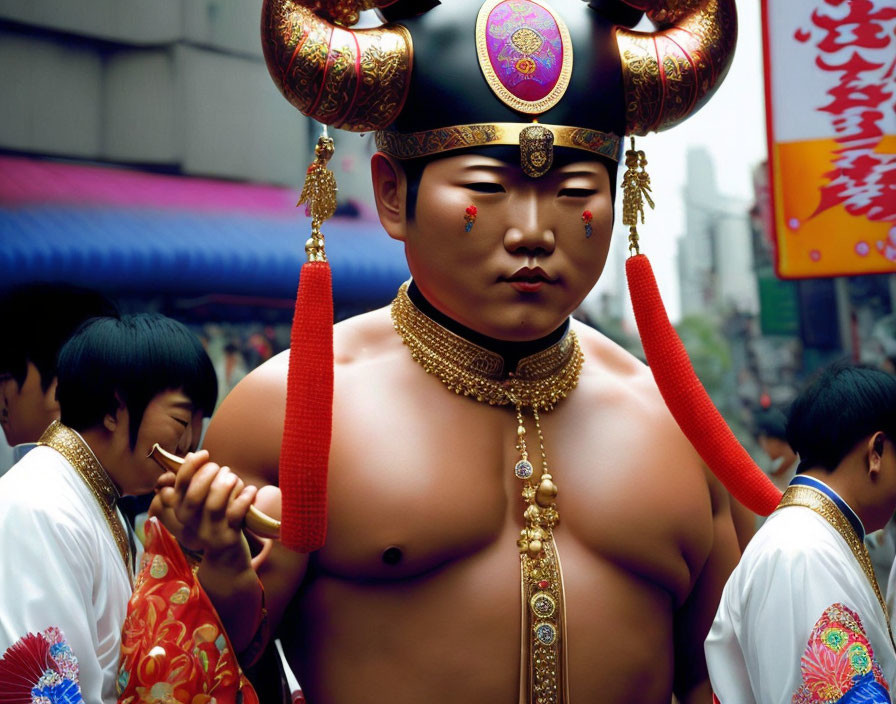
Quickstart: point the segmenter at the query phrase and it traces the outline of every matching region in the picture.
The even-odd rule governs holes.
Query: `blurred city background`
[[[39,281],[64,281],[100,289],[118,300],[125,311],[157,310],[189,323],[205,340],[218,370],[222,396],[251,368],[286,347],[308,220],[294,205],[320,128],[299,114],[279,94],[267,74],[258,37],[261,0],[0,0],[0,288]],[[716,98],[683,128],[639,142],[648,154],[658,208],[643,230],[644,250],[652,257],[670,310],[702,381],[745,445],[756,452],[751,420],[760,409],[786,406],[805,377],[827,362],[844,357],[893,369],[896,358],[896,274],[788,280],[777,279],[774,268],[763,99],[759,0],[740,0],[741,35],[734,66]],[[368,164],[374,146],[370,137],[337,132],[333,167],[339,183],[338,215],[324,227],[333,268],[336,319],[385,305],[408,274],[401,246],[385,237],[373,211]],[[624,280],[625,233],[619,227],[603,279],[577,315],[638,355],[640,350]]]

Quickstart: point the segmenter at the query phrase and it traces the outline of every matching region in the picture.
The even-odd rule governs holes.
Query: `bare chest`
[[[489,406],[449,393],[432,377],[411,374],[407,377],[369,379],[356,394],[337,387],[330,466],[328,544],[318,556],[318,567],[337,579],[411,580],[435,569],[473,559],[491,550],[499,541],[513,544],[523,524],[522,482],[513,473],[519,457],[516,414],[512,408]],[[585,389],[577,390],[554,411],[541,417],[542,443],[530,415],[526,418],[528,449],[538,477],[545,457],[559,492],[556,500],[561,522],[554,532],[559,546],[575,556],[576,565],[565,564],[565,571],[616,570],[638,580],[646,579],[680,599],[687,592],[711,531],[711,511],[705,479],[689,448],[672,434],[642,432],[637,412],[624,404],[602,403]],[[642,435],[649,437],[654,449],[647,448]],[[510,560],[507,571],[519,569]]]

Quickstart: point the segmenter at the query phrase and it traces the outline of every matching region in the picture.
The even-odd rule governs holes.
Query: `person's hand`
[[[175,475],[169,472],[160,478],[156,488],[156,495],[150,508],[150,514],[158,517],[183,546],[192,551],[203,553],[206,560],[217,563],[228,563],[234,569],[244,568],[249,562],[248,546],[242,533],[245,516],[255,497],[255,486],[247,485],[228,468],[209,462],[208,451],[204,451],[189,453]]]

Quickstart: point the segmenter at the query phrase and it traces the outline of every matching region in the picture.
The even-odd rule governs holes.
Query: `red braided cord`
[[[708,466],[736,499],[758,515],[766,516],[776,509],[782,494],[758,467],[737,440],[713,404],[695,373],[682,343],[668,319],[649,260],[641,253],[626,260],[626,269],[630,293],[637,324],[647,360],[659,389],[670,411],[685,435]]]
[[[325,542],[327,518],[327,474],[332,425],[333,375],[333,306],[331,272],[328,262],[307,262],[302,267],[291,334],[285,419],[279,464],[279,482],[282,493],[281,542],[297,552],[310,552],[321,548]]]

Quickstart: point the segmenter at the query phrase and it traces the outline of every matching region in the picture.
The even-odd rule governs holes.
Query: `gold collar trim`
[[[822,492],[812,487],[801,485],[787,487],[776,510],[792,506],[801,506],[809,509],[818,514],[837,531],[847,544],[863,571],[874,592],[883,612],[892,644],[896,650],[890,625],[888,610],[875,576],[870,556],[863,541],[858,535],[850,522],[833,501]]]
[[[127,573],[131,577],[131,553],[129,541],[116,510],[116,503],[121,494],[101,465],[93,452],[77,432],[55,420],[43,434],[37,444],[48,447],[56,451],[73,466],[76,472],[92,493],[111,531],[125,565]]]
[[[504,362],[502,357],[453,333],[432,320],[417,308],[407,295],[408,284],[404,283],[390,307],[393,324],[414,359],[430,374],[436,377],[451,390],[491,405],[513,405],[549,411],[575,388],[584,359],[575,332],[571,330],[558,342],[544,350],[519,361],[516,372],[504,377]]]

